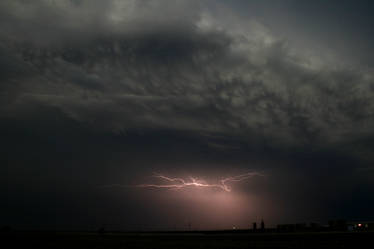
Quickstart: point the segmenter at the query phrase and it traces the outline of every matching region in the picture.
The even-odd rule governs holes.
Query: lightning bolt
[[[186,180],[182,178],[174,178],[166,176],[159,174],[154,174],[153,177],[161,180],[165,183],[159,184],[139,184],[134,187],[149,188],[157,188],[176,189],[180,189],[188,187],[213,188],[220,189],[227,192],[231,192],[231,188],[230,188],[229,184],[233,182],[239,182],[257,176],[264,176],[263,174],[256,172],[250,172],[245,174],[229,177],[219,180],[219,183],[215,184],[210,184],[205,181],[196,178],[190,177],[190,180]]]

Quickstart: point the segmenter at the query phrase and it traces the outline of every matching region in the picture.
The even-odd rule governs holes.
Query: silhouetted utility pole
[[[263,218],[261,221],[261,230],[264,231],[265,229],[265,224]]]
[[[253,222],[253,231],[256,231],[257,227],[257,223],[255,222]]]

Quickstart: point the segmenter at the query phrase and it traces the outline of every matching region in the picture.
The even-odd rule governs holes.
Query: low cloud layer
[[[271,166],[276,171],[284,165],[296,165],[307,172],[312,168],[318,168],[314,162],[339,170],[339,165],[347,156],[352,164],[348,166],[342,163],[342,172],[347,168],[372,172],[371,165],[374,159],[371,154],[374,122],[374,72],[353,63],[339,61],[338,56],[314,54],[292,46],[287,37],[281,37],[257,20],[237,15],[227,4],[210,1],[88,1],[80,0],[63,1],[41,0],[29,2],[4,0],[0,4],[0,97],[0,118],[6,123],[37,123],[45,119],[53,121],[55,113],[97,134],[131,140],[134,132],[170,136],[169,145],[174,147],[174,135],[187,140],[189,150],[196,145],[226,156],[226,161],[240,161],[252,154],[267,160],[279,160],[278,166]],[[151,152],[142,150],[139,145],[139,154]]]
[[[12,4],[3,2],[8,18],[4,24],[16,26],[14,32],[3,30],[2,53],[6,54],[2,74],[5,78],[2,90],[3,95],[14,94],[8,108],[22,109],[22,104],[29,105],[31,101],[57,107],[78,121],[91,123],[116,132],[139,127],[213,132],[243,135],[254,132],[292,144],[321,140],[325,143],[344,140],[346,136],[366,134],[373,124],[373,72],[365,72],[335,64],[314,61],[289,48],[286,41],[273,37],[259,24],[253,21],[245,27],[231,27],[226,23],[220,25],[219,20],[199,9],[191,8],[190,19],[180,16],[161,17],[146,14],[152,9],[158,15],[153,2],[145,3],[108,1],[104,4],[81,2],[54,3],[46,1],[31,4],[12,0]],[[125,9],[134,9],[128,17],[125,12],[118,16],[118,5]],[[179,10],[187,4],[183,2],[167,8]],[[96,21],[106,26],[103,30],[95,26]],[[60,13],[56,19],[52,12]],[[57,37],[48,30],[58,32]],[[56,38],[56,42],[43,37]],[[31,34],[24,33],[23,28],[27,29]],[[94,13],[102,9],[101,15]]]

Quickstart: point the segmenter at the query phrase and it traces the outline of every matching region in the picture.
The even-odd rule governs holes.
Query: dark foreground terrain
[[[93,233],[47,232],[14,232],[6,234],[0,234],[1,243],[0,248],[47,248],[51,249],[56,248],[77,248],[81,249],[88,248],[101,248],[105,249],[126,248],[139,248],[143,249],[161,248],[165,249],[172,248],[178,249],[189,248],[223,248],[329,248],[372,248],[374,240],[374,232],[343,232],[309,233],[252,234],[246,233],[145,233],[113,233],[99,234]]]

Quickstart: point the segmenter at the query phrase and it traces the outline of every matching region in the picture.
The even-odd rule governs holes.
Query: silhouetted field
[[[0,248],[47,248],[51,249],[58,248],[64,249],[73,248],[86,249],[84,248],[97,249],[101,248],[110,249],[122,248],[157,249],[180,249],[189,248],[193,249],[200,248],[212,249],[237,248],[359,248],[361,247],[370,248],[374,241],[374,232],[340,232],[318,233],[296,233],[262,234],[228,233],[208,233],[208,234],[196,232],[192,233],[109,233],[105,234],[87,233],[59,232],[55,233],[49,232],[12,232],[12,233],[0,235],[1,240]]]

